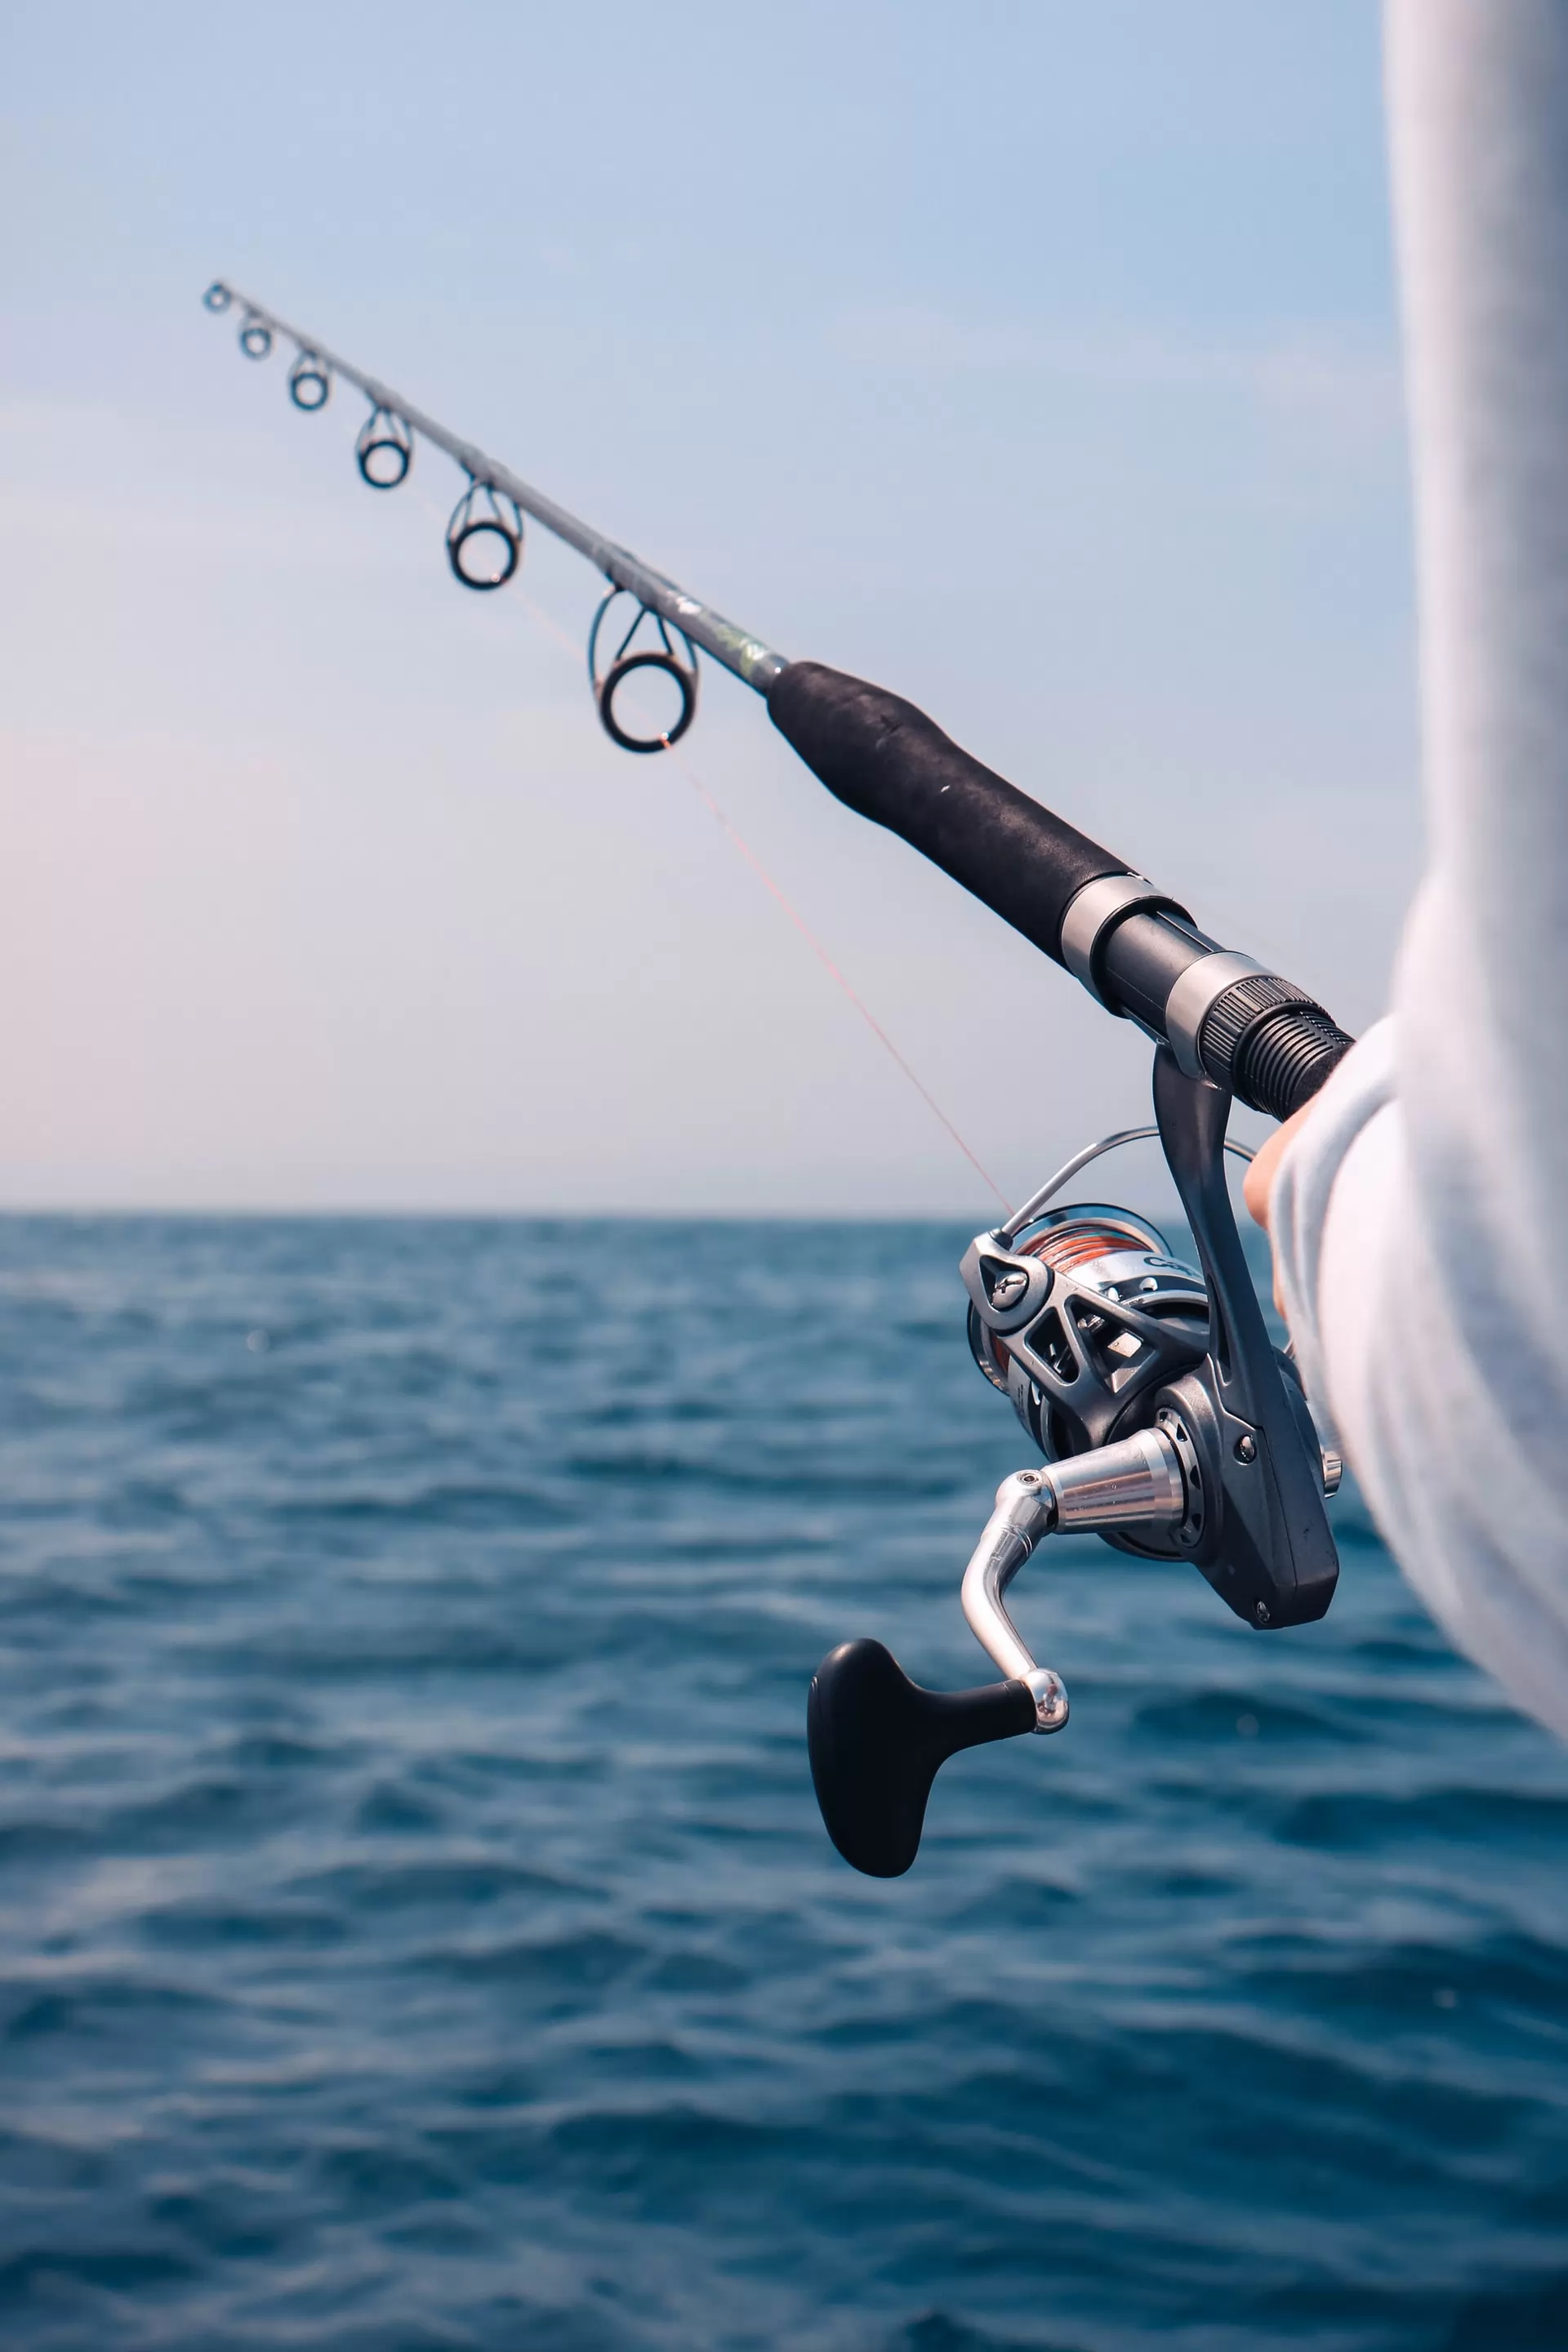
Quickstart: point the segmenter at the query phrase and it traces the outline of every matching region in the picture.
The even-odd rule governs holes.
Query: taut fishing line
[[[1339,1561],[1324,1504],[1339,1484],[1339,1461],[1321,1444],[1295,1366],[1271,1345],[1237,1232],[1223,1170],[1232,1099],[1283,1119],[1311,1099],[1352,1043],[1307,992],[1203,933],[1186,908],[1142,875],[958,748],[916,705],[819,663],[789,660],[316,341],[217,280],[203,299],[216,314],[238,309],[241,352],[262,362],[280,337],[295,349],[287,387],[297,408],[321,411],[340,376],[371,403],[353,453],[367,485],[391,490],[409,478],[420,437],[451,457],[468,481],[445,528],[447,562],[461,585],[491,593],[517,574],[530,520],[584,554],[606,583],[587,644],[589,684],[605,731],[629,753],[669,757],[992,1191],[980,1162],[677,745],[697,718],[700,653],[763,696],[774,724],[837,799],[910,843],[1152,1041],[1154,1123],[1092,1144],[963,1255],[969,1341],[978,1369],[1009,1401],[1043,1462],[1006,1478],[961,1582],[963,1616],[1004,1679],[963,1693],[922,1690],[876,1641],[841,1643],[820,1665],[807,1697],[807,1735],[815,1785],[827,1831],[846,1860],[870,1875],[897,1876],[914,1862],[935,1772],[958,1751],[1005,1737],[1060,1730],[1069,1709],[1061,1675],[1037,1662],[1005,1605],[1017,1570],[1056,1532],[1095,1532],[1119,1549],[1155,1561],[1190,1560],[1239,1620],[1264,1632],[1321,1618],[1335,1591]],[[1053,1205],[1063,1186],[1106,1150],[1157,1135],[1194,1239],[1194,1267],[1147,1220],[1102,1202]],[[661,727],[640,706],[636,688],[657,678],[676,699],[675,717]]]
[[[641,753],[672,752],[676,767],[740,857],[749,866],[830,978],[936,1120],[1006,1212],[1008,1198],[775,877],[685,756],[674,751],[697,715],[698,656],[689,638],[679,629],[679,652],[665,617],[638,603],[607,666],[601,667],[599,655],[605,623],[625,590],[612,583],[595,613],[588,641],[587,667],[591,689],[605,731],[620,748]],[[460,584],[483,591],[504,586],[517,572],[522,554],[522,517],[515,498],[501,506],[495,493],[471,479],[446,528],[449,563]],[[357,439],[354,454],[362,477],[373,488],[397,488],[409,476],[413,455],[413,433],[397,412],[376,402]],[[639,671],[653,671],[675,684],[679,698],[678,714],[670,726],[662,729],[626,688]],[[575,659],[575,646],[561,624],[524,591],[521,601],[538,628]],[[300,402],[297,384],[306,357],[313,381],[327,382],[312,352],[296,362],[288,383],[294,403],[312,411],[324,405],[327,394]],[[651,621],[657,641],[632,650],[639,632]],[[418,501],[434,521],[440,518],[430,500]],[[474,499],[482,488],[489,503],[476,509]],[[483,568],[487,540],[491,568]]]
[[[737,854],[752,870],[823,968],[936,1119],[1002,1205],[1007,1211],[1009,1201],[944,1109],[916,1072],[770,869],[717,800],[690,761],[674,748],[684,727],[659,733],[652,718],[634,705],[635,713],[650,731],[647,739],[655,748],[672,753],[674,764]],[[561,625],[524,591],[521,602],[540,628],[569,655],[574,654],[574,644]],[[590,652],[590,677],[594,676]]]

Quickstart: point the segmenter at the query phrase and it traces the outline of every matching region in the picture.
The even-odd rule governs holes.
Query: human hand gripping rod
[[[812,1772],[826,1825],[844,1857],[869,1875],[899,1875],[914,1861],[934,1772],[963,1748],[1066,1724],[1068,1700],[1058,1675],[1037,1663],[1005,1606],[1016,1573],[1053,1532],[1092,1532],[1141,1558],[1191,1559],[1236,1614],[1260,1631],[1309,1622],[1328,1609],[1339,1568],[1323,1503],[1338,1484],[1338,1461],[1321,1448],[1293,1365],[1269,1343],[1223,1179],[1231,1097],[1281,1120],[1309,1102],[1352,1043],[1308,992],[1205,935],[1176,899],[961,749],[912,703],[818,663],[789,661],[353,365],[218,280],[203,298],[212,312],[240,306],[240,350],[260,361],[280,335],[296,345],[288,387],[298,409],[322,410],[339,374],[371,403],[354,453],[366,484],[391,490],[407,477],[418,436],[446,452],[468,478],[446,534],[455,578],[479,592],[502,587],[520,567],[525,515],[584,554],[608,583],[590,632],[588,670],[602,724],[622,748],[648,754],[668,750],[695,717],[699,648],[764,697],[773,723],[837,799],[900,835],[1074,975],[1110,1013],[1133,1020],[1154,1043],[1154,1129],[1130,1130],[1081,1153],[1000,1226],[978,1235],[963,1260],[970,1345],[979,1369],[1008,1399],[1046,1464],[1006,1479],[962,1583],[964,1617],[1005,1680],[971,1692],[922,1691],[877,1642],[843,1643],[818,1668],[807,1706]],[[1102,1203],[1049,1205],[1070,1177],[1114,1144],[1157,1132],[1192,1231],[1202,1272],[1184,1264],[1146,1220]],[[662,672],[679,699],[667,729],[638,731],[616,702],[629,677]],[[608,612],[625,596],[635,611],[603,671],[597,654]]]

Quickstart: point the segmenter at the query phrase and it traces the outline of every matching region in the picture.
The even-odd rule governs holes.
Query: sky
[[[599,731],[582,669],[596,576],[535,530],[518,582],[489,597],[452,583],[441,540],[461,477],[427,446],[396,494],[363,489],[351,458],[365,404],[342,383],[319,416],[289,406],[285,356],[252,365],[199,296],[220,275],[341,351],[786,654],[826,661],[908,695],[972,751],[1182,897],[1208,930],[1310,986],[1352,1029],[1376,1015],[1420,853],[1409,509],[1374,5],[1368,0],[837,1],[773,7],[484,5],[58,5],[0,28],[0,1206],[945,1215],[989,1223],[992,1195],[710,812],[720,806],[1010,1200],[1094,1133],[1148,1116],[1147,1045],[915,854],[830,801],[739,683],[707,667],[687,772],[616,751]]]

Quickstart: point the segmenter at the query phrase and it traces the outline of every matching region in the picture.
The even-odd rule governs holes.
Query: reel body
[[[963,1255],[960,1271],[970,1298],[967,1336],[981,1372],[1008,1395],[1024,1429],[1048,1460],[1061,1459],[1110,1441],[1135,1426],[1147,1392],[1200,1360],[1206,1346],[1208,1299],[1201,1274],[1174,1257],[1158,1230],[1132,1213],[1096,1202],[1052,1210],[1006,1244],[998,1233],[980,1234]]]
[[[1006,1591],[1023,1564],[1052,1532],[1097,1532],[1116,1548],[1151,1559],[1190,1559],[1235,1613],[1260,1632],[1321,1617],[1332,1598],[1339,1565],[1323,1504],[1338,1485],[1339,1462],[1322,1450],[1294,1366],[1269,1340],[1232,1213],[1223,1169],[1229,1097],[1205,1079],[1189,1077],[1162,1046],[1153,1069],[1157,1129],[1129,1130],[1080,1155],[1000,1228],[978,1235],[962,1259],[971,1351],[985,1379],[1005,1393],[1047,1465],[1006,1478],[963,1580],[961,1601],[969,1626],[1007,1680],[975,1693],[922,1694],[875,1644],[847,1643],[826,1659],[813,1685],[807,1724],[814,1780],[828,1832],[851,1864],[872,1875],[898,1875],[912,1864],[931,1783],[941,1762],[964,1747],[1028,1730],[1054,1733],[1068,1719],[1061,1677],[1037,1664],[1005,1608]],[[1195,1240],[1197,1268],[1175,1255],[1157,1228],[1131,1212],[1096,1202],[1049,1207],[1064,1182],[1105,1149],[1157,1131]]]

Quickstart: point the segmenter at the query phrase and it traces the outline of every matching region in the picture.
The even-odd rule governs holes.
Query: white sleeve
[[[1501,1679],[1520,1704],[1568,1737],[1568,1328],[1561,1251],[1568,1194],[1568,6],[1561,0],[1388,0],[1389,102],[1415,459],[1429,869],[1402,940],[1392,1014],[1342,1064],[1279,1171],[1274,1230],[1281,1286],[1310,1393],[1327,1415],[1405,1573],[1456,1641]]]

